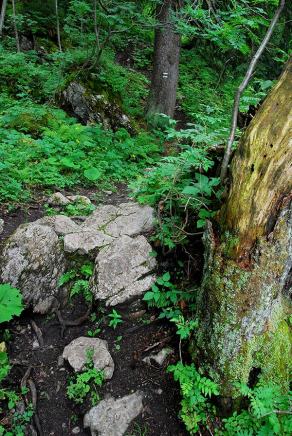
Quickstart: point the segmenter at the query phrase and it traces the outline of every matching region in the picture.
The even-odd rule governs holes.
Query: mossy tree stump
[[[233,396],[235,381],[247,382],[252,379],[252,374],[259,374],[264,380],[273,380],[287,387],[292,367],[291,323],[288,319],[291,315],[292,253],[292,109],[291,105],[292,85],[292,62],[290,62],[244,134],[237,149],[231,165],[231,185],[226,203],[222,208],[214,227],[210,222],[204,236],[205,246],[205,263],[203,280],[197,303],[200,326],[192,347],[201,364],[221,384],[223,397]]]

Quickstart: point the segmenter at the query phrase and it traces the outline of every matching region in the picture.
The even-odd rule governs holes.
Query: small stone
[[[107,341],[98,338],[80,337],[75,339],[68,345],[64,349],[63,354],[63,358],[66,359],[75,371],[75,372],[79,372],[83,370],[88,360],[88,351],[92,350],[92,358],[94,367],[98,370],[103,370],[106,381],[107,380],[112,378],[114,371],[114,363],[112,358],[108,350],[108,346]]]
[[[39,343],[37,339],[35,339],[32,344],[32,348],[34,349],[38,349],[40,347]]]
[[[103,192],[107,195],[112,195],[113,192],[109,190],[104,190]]]
[[[91,409],[84,417],[84,428],[90,428],[92,436],[123,436],[127,430],[130,424],[143,410],[143,393],[139,392],[134,393],[118,399],[109,398],[102,401],[96,406]]]
[[[152,354],[142,359],[145,363],[151,364],[151,361],[154,361],[161,366],[169,355],[173,353],[173,350],[170,348],[163,348],[161,351],[156,354]]]
[[[69,204],[70,202],[70,200],[60,192],[56,192],[50,196],[48,200],[48,204],[52,206],[65,206]]]
[[[57,363],[58,367],[62,367],[64,364],[64,359],[62,355],[61,354],[58,358],[58,359]]]
[[[76,426],[78,427],[74,427],[72,430],[72,434],[79,434],[81,430],[80,431],[80,427]]]

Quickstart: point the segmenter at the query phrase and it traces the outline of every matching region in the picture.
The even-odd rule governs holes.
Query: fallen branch
[[[232,151],[232,146],[234,142],[237,125],[239,108],[240,100],[242,94],[246,88],[254,71],[258,61],[262,54],[268,43],[280,16],[285,4],[285,0],[281,0],[278,7],[267,31],[267,32],[258,49],[252,58],[244,78],[236,92],[234,100],[231,127],[230,134],[226,148],[221,168],[220,178],[222,183],[224,183],[226,176],[229,163]]]

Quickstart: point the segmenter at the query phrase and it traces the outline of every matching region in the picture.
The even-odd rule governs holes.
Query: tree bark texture
[[[2,2],[0,18],[0,37],[2,36],[4,23],[6,11],[7,4],[7,0],[3,0]]]
[[[162,113],[170,117],[174,116],[179,69],[180,43],[180,36],[175,30],[175,26],[171,19],[171,12],[174,8],[179,6],[177,0],[165,0],[157,6],[156,16],[159,24],[155,31],[154,55],[152,79],[146,117],[150,120],[156,114]]]
[[[292,87],[292,63],[291,61],[256,115],[240,142],[231,166],[232,181],[230,191],[226,203],[220,212],[216,228],[209,224],[204,236],[205,248],[205,259],[204,276],[197,303],[200,325],[197,336],[192,346],[194,357],[202,359],[209,374],[221,383],[223,396],[232,396],[235,381],[247,382],[259,371],[264,380],[275,380],[287,388],[292,368],[292,344],[291,321],[287,319],[292,312],[291,299],[292,273],[292,110],[290,102]]]
[[[13,19],[13,23],[15,36],[17,51],[18,52],[20,52],[20,44],[18,31],[16,17],[16,4],[15,0],[12,0]]]

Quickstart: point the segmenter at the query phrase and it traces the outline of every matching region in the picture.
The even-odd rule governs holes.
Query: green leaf
[[[206,223],[206,220],[204,219],[199,219],[197,222],[197,228],[204,228]]]
[[[163,274],[162,279],[164,282],[168,282],[170,279],[170,274],[171,273],[167,272]]]
[[[84,171],[84,175],[87,179],[91,181],[95,181],[99,179],[100,178],[102,174],[101,171],[96,168],[90,168]]]
[[[9,284],[2,284],[0,287],[0,323],[5,322],[11,320],[13,316],[19,316],[24,308],[22,301],[22,297],[19,290],[10,286]]]

